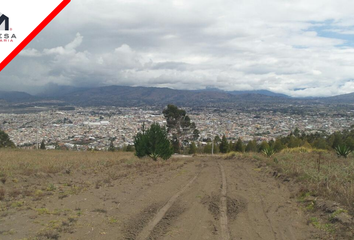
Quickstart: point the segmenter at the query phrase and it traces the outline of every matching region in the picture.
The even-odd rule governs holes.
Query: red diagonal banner
[[[63,0],[43,21],[19,44],[0,64],[0,72],[28,45],[51,21],[69,4],[71,0]],[[6,43],[1,43],[4,44],[8,44]]]

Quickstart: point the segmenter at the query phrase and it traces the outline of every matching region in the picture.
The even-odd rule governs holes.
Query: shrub
[[[345,145],[337,145],[339,146],[335,147],[336,155],[337,153],[338,157],[342,157],[347,158],[347,157],[352,151],[351,152],[350,148]]]
[[[266,157],[271,157],[275,152],[273,148],[269,147],[264,149],[262,150],[264,151],[262,151],[264,155],[268,156]]]

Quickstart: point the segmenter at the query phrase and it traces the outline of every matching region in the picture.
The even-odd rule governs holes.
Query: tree
[[[301,146],[301,140],[299,138],[292,136],[290,136],[288,142],[288,147],[291,148],[295,148]]]
[[[263,150],[270,148],[269,143],[268,145],[267,141],[263,141],[260,146],[259,148],[259,152],[263,152]]]
[[[115,150],[114,143],[113,145],[113,140],[111,140],[110,145],[108,149],[108,151],[114,152]]]
[[[60,150],[60,147],[58,142],[56,142],[55,145],[55,150]]]
[[[285,147],[281,141],[280,139],[276,139],[276,142],[275,140],[273,148],[275,152],[279,152],[285,148]]]
[[[214,139],[214,142],[217,144],[221,142],[221,140],[219,136],[217,134]]]
[[[197,148],[195,143],[193,141],[190,145],[189,152],[189,154],[195,154],[197,152]]]
[[[342,133],[340,132],[336,132],[331,136],[333,140],[332,144],[332,148],[334,149],[339,146],[342,145],[343,145]]]
[[[45,142],[43,139],[40,146],[41,151],[42,150],[46,150]]]
[[[257,146],[256,141],[249,141],[246,147],[245,151],[248,152],[257,152]]]
[[[198,129],[194,129],[193,134],[193,140],[196,141],[199,139],[200,133]]]
[[[239,138],[235,145],[234,151],[235,150],[237,152],[244,152],[244,145],[241,139],[242,138]]]
[[[159,157],[165,160],[171,157],[173,153],[173,149],[171,146],[170,142],[167,138],[167,133],[164,127],[162,129],[158,123],[153,123],[150,128],[143,133],[139,133],[135,136],[134,143],[136,154],[139,158],[146,156],[150,157],[156,161]]]
[[[312,147],[310,143],[307,142],[309,141],[304,141],[302,145],[302,147],[309,149],[313,148]]]
[[[324,140],[326,139],[320,138],[316,140],[315,140],[313,144],[315,148],[320,149],[326,149],[330,146],[328,146],[326,141]]]
[[[354,141],[353,137],[349,136],[345,141],[345,143],[350,149],[351,150],[353,151],[354,149]]]
[[[209,142],[207,145],[205,145],[203,152],[206,154],[211,154],[212,152],[212,146]]]
[[[219,146],[219,149],[221,153],[227,153],[229,148],[229,144],[228,143],[225,135],[223,135],[221,142]]]
[[[179,152],[180,143],[188,142],[193,140],[196,141],[199,137],[199,132],[196,128],[195,122],[193,123],[188,115],[186,115],[186,110],[180,109],[175,105],[169,104],[166,109],[163,110],[163,114],[166,120],[167,124],[167,132],[171,134],[173,139],[172,139],[175,151],[175,152]]]
[[[173,136],[172,141],[172,145],[174,153],[180,153],[180,142],[177,137],[178,136]]]
[[[296,127],[293,134],[294,134],[294,136],[298,138],[299,136],[300,138],[300,132],[298,128]]]
[[[9,136],[8,135],[8,134],[1,130],[0,131],[0,148],[14,148],[15,146],[15,144],[11,141]]]

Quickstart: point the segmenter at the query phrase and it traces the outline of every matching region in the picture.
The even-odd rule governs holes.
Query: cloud
[[[253,90],[265,89],[295,96],[329,96],[354,91],[351,80],[354,75],[354,46],[348,37],[354,29],[354,2],[347,0],[302,0],[294,1],[272,0],[267,1],[255,0],[242,1],[222,0],[218,1],[204,0],[187,1],[183,0],[103,0],[99,2],[88,0],[76,0],[69,5],[0,75],[0,82],[3,89],[26,90],[51,83],[79,86],[102,86],[115,84],[120,85],[170,87],[177,89],[199,89],[211,86],[227,90]]]
[[[58,47],[50,49],[44,49],[43,52],[44,54],[49,55],[53,54],[54,56],[55,54],[62,55],[71,55],[76,53],[76,48],[80,46],[82,42],[83,38],[80,33],[77,33],[75,39],[71,42],[66,45],[67,46],[62,47]]]
[[[40,57],[41,55],[38,50],[31,48],[27,48],[29,49],[24,49],[24,50],[20,52],[20,56],[29,57]]]

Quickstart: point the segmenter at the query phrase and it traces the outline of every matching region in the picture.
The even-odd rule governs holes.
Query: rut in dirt
[[[227,215],[228,211],[227,204],[228,206],[227,191],[227,183],[226,178],[225,171],[222,165],[218,162],[222,178],[222,187],[221,191],[220,208],[220,218],[221,236],[221,240],[230,240],[230,234],[228,226],[228,217]]]
[[[149,236],[153,233],[154,229],[160,222],[165,216],[166,214],[177,200],[180,196],[182,194],[193,184],[200,174],[202,170],[201,169],[194,177],[194,178],[189,181],[181,190],[171,197],[169,201],[159,210],[155,216],[149,223],[146,227],[144,227],[137,237],[136,239],[139,240],[144,240],[149,239]],[[202,165],[202,169],[203,169],[204,165]]]

